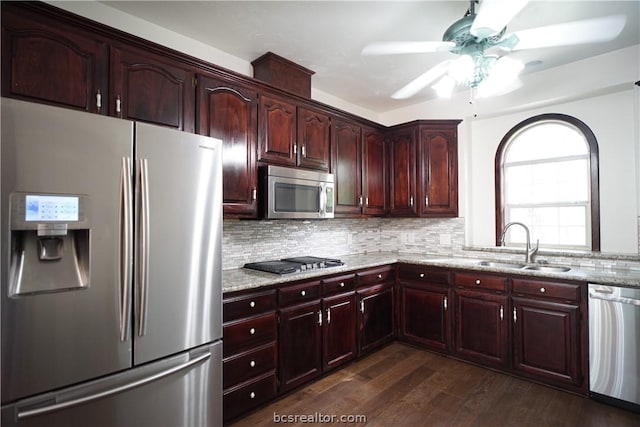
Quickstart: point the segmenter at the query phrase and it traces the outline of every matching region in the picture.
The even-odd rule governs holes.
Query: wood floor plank
[[[393,343],[374,353],[350,364],[254,412],[231,425],[235,427],[262,427],[280,425],[274,421],[274,415],[310,415],[319,414],[323,416],[366,415],[366,423],[301,423],[289,425],[346,425],[376,427],[400,426],[459,427],[640,427],[640,415],[579,396],[472,365],[399,343]]]

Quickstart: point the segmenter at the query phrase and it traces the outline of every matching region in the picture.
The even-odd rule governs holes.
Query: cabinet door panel
[[[361,132],[360,127],[348,122],[337,119],[333,121],[332,140],[332,151],[333,159],[332,163],[335,182],[336,205],[335,210],[336,214],[352,214],[359,215],[361,212],[361,202],[362,190],[361,183],[362,155]]]
[[[88,37],[64,27],[55,22],[49,22],[45,19],[32,20],[16,14],[10,9],[11,5],[3,4],[2,23],[2,96],[21,98],[31,101],[48,103],[64,107],[99,113],[105,110],[97,104],[98,98],[103,106],[107,104],[108,50],[106,43]]]
[[[226,216],[245,217],[257,217],[257,169],[256,156],[257,124],[257,92],[239,87],[231,86],[221,81],[200,76],[197,89],[198,107],[198,133],[223,140],[223,194],[224,212]]]
[[[425,129],[421,130],[420,151],[421,201],[421,216],[457,216],[458,205],[457,176],[457,137],[455,129]]]
[[[417,216],[417,205],[415,200],[416,192],[416,145],[415,138],[412,130],[393,136],[390,143],[390,188],[389,192],[390,202],[390,212],[392,215],[405,216]]]
[[[394,299],[393,284],[390,284],[358,290],[359,300],[359,353],[361,354],[392,340],[394,336],[395,325],[394,318]]]
[[[329,171],[330,153],[330,117],[315,110],[304,108],[298,108],[298,124],[297,129],[298,135],[297,142],[299,146],[298,153],[298,165],[303,167]]]
[[[285,100],[265,95],[259,96],[259,126],[258,130],[259,148],[259,160],[269,163],[296,166],[296,157],[294,153],[294,147],[296,143],[296,106]]]
[[[318,318],[322,316],[320,300],[309,304],[297,305],[280,310],[280,333],[279,340],[280,346],[279,357],[279,364],[281,387],[281,391],[287,391],[307,381],[320,374],[322,367],[321,362],[322,328]]]
[[[449,291],[445,288],[434,286],[415,288],[402,285],[401,289],[402,319],[401,331],[405,340],[440,350],[449,350],[450,341]]]
[[[514,367],[526,373],[552,380],[579,386],[582,379],[580,374],[580,359],[579,306],[520,298],[513,298]]]
[[[148,55],[141,51],[134,50],[130,51],[111,47],[111,100],[110,107],[111,115],[127,119],[167,126],[193,133],[195,129],[194,113],[195,101],[195,89],[193,85],[194,73],[185,67],[164,62],[160,56]]]
[[[456,352],[469,359],[495,366],[504,366],[507,362],[508,353],[507,332],[505,316],[507,315],[507,297],[468,291],[459,290],[455,292],[456,328]]]
[[[356,356],[357,349],[356,332],[356,297],[354,292],[346,295],[340,295],[330,298],[326,298],[323,302],[325,320],[323,330],[323,365],[324,369],[330,369],[340,365],[352,359]]]
[[[376,130],[363,128],[363,156],[362,179],[363,192],[365,199],[363,209],[363,213],[369,215],[383,215],[387,213],[387,170],[386,153],[383,135]]]

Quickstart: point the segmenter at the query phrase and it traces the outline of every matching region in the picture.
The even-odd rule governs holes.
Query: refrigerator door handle
[[[133,246],[132,232],[133,228],[133,220],[132,216],[133,208],[133,196],[132,173],[131,160],[128,156],[121,159],[121,186],[120,193],[121,197],[119,221],[120,252],[119,267],[119,282],[120,322],[120,340],[123,342],[127,340],[128,336],[131,312],[131,297],[132,267],[131,262]]]
[[[139,275],[139,280],[137,290],[139,297],[138,311],[137,315],[138,323],[138,336],[144,336],[146,332],[147,308],[148,292],[149,270],[149,216],[149,196],[148,173],[148,164],[147,159],[140,159],[140,179],[139,183],[140,187],[139,239],[139,263],[138,267]]]
[[[123,385],[99,392],[74,399],[38,408],[30,409],[22,411],[18,411],[16,419],[21,420],[32,417],[46,414],[52,412],[84,404],[130,390],[147,384],[178,372],[189,369],[195,365],[199,364],[207,360],[211,357],[211,353],[207,352],[189,361],[147,377]]]

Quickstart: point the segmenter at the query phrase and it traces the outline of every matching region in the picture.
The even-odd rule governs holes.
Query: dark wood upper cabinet
[[[296,166],[296,138],[297,134],[296,129],[297,122],[296,107],[294,103],[283,98],[261,94],[259,97],[258,156],[258,160],[269,163],[290,166]]]
[[[103,113],[108,102],[108,45],[80,31],[75,31],[63,27],[55,20],[14,9],[12,2],[2,2],[2,96],[18,98],[96,113]]]
[[[446,126],[422,127],[420,133],[420,140],[418,150],[419,172],[420,215],[424,217],[433,216],[441,217],[446,216],[456,217],[458,213],[458,172],[457,149],[457,132],[456,123]]]
[[[135,50],[112,47],[110,52],[111,70],[111,96],[109,110],[111,115],[127,119],[162,125],[189,132],[195,132],[194,108],[195,104],[195,76],[193,71],[176,63],[165,62],[162,57]]]
[[[388,212],[387,203],[388,188],[387,181],[387,171],[386,148],[383,133],[380,131],[372,128],[362,127],[363,151],[362,180],[362,189],[364,197],[364,202],[362,210],[363,214],[370,215],[384,215]]]
[[[390,186],[389,190],[390,214],[398,216],[417,216],[418,213],[416,201],[417,192],[416,159],[416,139],[415,134],[418,130],[410,128],[394,133],[389,139],[389,162]]]
[[[330,167],[330,117],[316,110],[305,107],[298,107],[297,116],[297,165],[302,167],[328,171]]]
[[[256,155],[257,133],[257,92],[249,88],[229,84],[222,80],[199,76],[197,88],[197,104],[198,108],[197,133],[223,140],[223,205],[225,217],[236,217],[253,218],[257,216],[257,170]]]
[[[361,128],[352,122],[339,119],[334,119],[332,123],[332,170],[335,180],[336,205],[335,210],[337,215],[345,214],[360,215],[363,201],[362,188],[362,149]]]

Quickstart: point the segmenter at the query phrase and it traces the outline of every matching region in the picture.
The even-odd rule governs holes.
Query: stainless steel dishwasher
[[[589,343],[590,390],[592,397],[636,411],[640,411],[640,288],[632,288],[594,284],[589,284]]]

